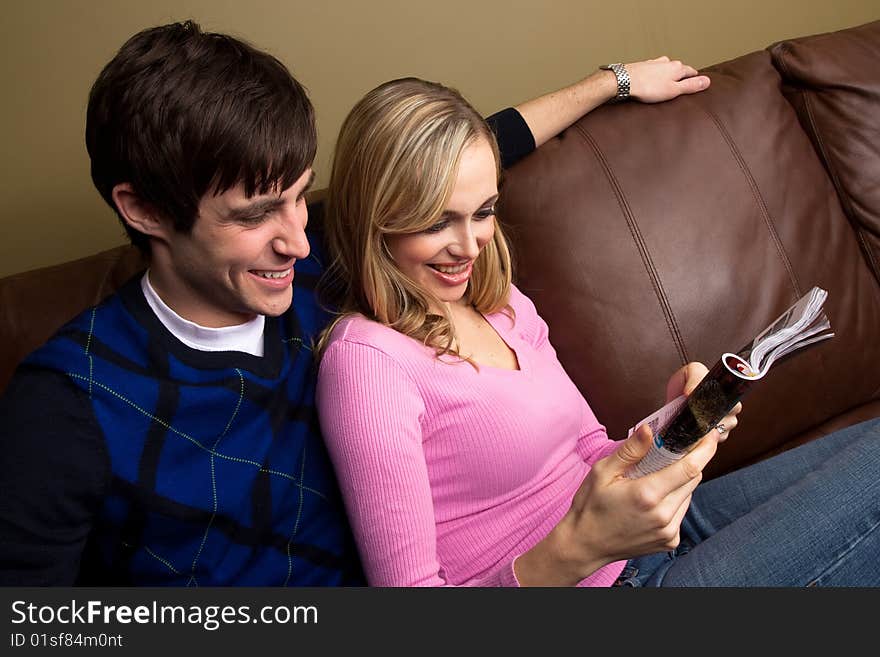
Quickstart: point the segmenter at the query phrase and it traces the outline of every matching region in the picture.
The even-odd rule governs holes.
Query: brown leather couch
[[[711,477],[880,413],[880,64],[880,21],[848,30],[787,41],[707,69],[713,84],[706,92],[657,105],[630,103],[595,110],[506,173],[500,214],[514,242],[518,285],[532,297],[551,328],[551,338],[564,365],[614,438],[662,404],[666,378],[684,362],[697,359],[711,365],[724,352],[740,348],[814,284],[830,291],[826,309],[837,337],[778,363],[745,400],[739,428],[722,447],[706,474]],[[0,279],[0,391],[6,386],[16,364],[68,319],[103,298],[145,265],[132,247],[119,247],[84,259]]]
[[[663,404],[666,378],[683,363],[695,359],[711,366],[725,352],[738,350],[815,284],[829,291],[826,309],[836,337],[775,364],[744,400],[739,427],[721,448],[706,473],[710,477],[880,414],[880,21],[856,28],[786,41],[709,68],[710,89],[658,105],[632,104],[604,107],[591,113],[505,174],[501,211],[516,249],[518,282],[548,322],[559,357],[612,437],[623,437],[630,426]]]

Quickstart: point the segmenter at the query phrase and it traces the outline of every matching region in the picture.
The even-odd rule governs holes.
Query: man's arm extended
[[[558,134],[582,116],[615,97],[617,93],[617,79],[612,71],[599,70],[564,88],[548,93],[515,106],[532,132],[536,147]],[[649,103],[666,101],[683,94],[695,93],[707,88],[710,83],[708,76],[701,75],[693,68],[679,61],[664,56],[656,59],[624,64],[630,78],[630,96],[639,101]]]

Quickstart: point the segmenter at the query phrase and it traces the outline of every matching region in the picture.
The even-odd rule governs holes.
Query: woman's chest
[[[478,370],[467,363],[452,364],[436,361],[434,376],[422,383],[426,412],[423,419],[423,447],[430,476],[436,486],[472,487],[474,494],[500,494],[545,477],[576,456],[575,449],[585,417],[586,405],[577,389],[556,361],[548,362],[519,345],[516,349],[523,367],[518,371],[503,370],[482,366]]]

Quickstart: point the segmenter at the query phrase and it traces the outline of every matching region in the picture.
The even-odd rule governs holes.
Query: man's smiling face
[[[310,249],[305,232],[308,216],[305,194],[313,179],[312,169],[308,167],[294,184],[282,191],[247,197],[240,183],[219,195],[205,195],[200,202],[196,220],[190,234],[174,232],[154,254],[150,272],[151,283],[165,303],[182,317],[205,327],[219,327],[241,324],[259,315],[278,316],[291,306],[295,261],[308,256]]]

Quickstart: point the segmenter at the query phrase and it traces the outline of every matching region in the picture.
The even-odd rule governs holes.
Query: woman
[[[646,453],[652,435],[645,427],[623,442],[612,442],[556,358],[546,327],[531,302],[512,285],[510,255],[493,210],[498,194],[498,154],[492,134],[478,114],[453,90],[418,79],[390,81],[371,92],[350,112],[339,137],[330,186],[327,228],[337,286],[333,291],[341,315],[322,337],[318,397],[322,429],[337,471],[369,583],[376,585],[524,585],[701,584],[725,583],[752,584],[839,583],[823,555],[843,552],[837,544],[822,547],[815,559],[809,546],[826,539],[859,546],[845,558],[854,567],[878,549],[878,538],[842,517],[832,530],[788,546],[790,494],[805,495],[824,501],[808,512],[824,518],[825,485],[797,483],[829,449],[870,444],[880,433],[878,422],[830,437],[790,455],[698,487],[703,469],[723,436],[714,429],[681,461],[640,479],[627,479],[626,470]],[[693,389],[707,369],[693,362],[673,375],[666,390],[669,398]],[[880,509],[880,489],[877,484],[853,512],[861,518]],[[783,484],[746,498],[738,488],[752,492],[752,478],[765,482],[768,466]],[[771,527],[776,545],[743,542],[757,534],[748,524]],[[780,545],[798,566],[791,575],[781,567]],[[721,422],[729,430],[736,426],[739,405]],[[878,582],[876,564],[867,576]]]

